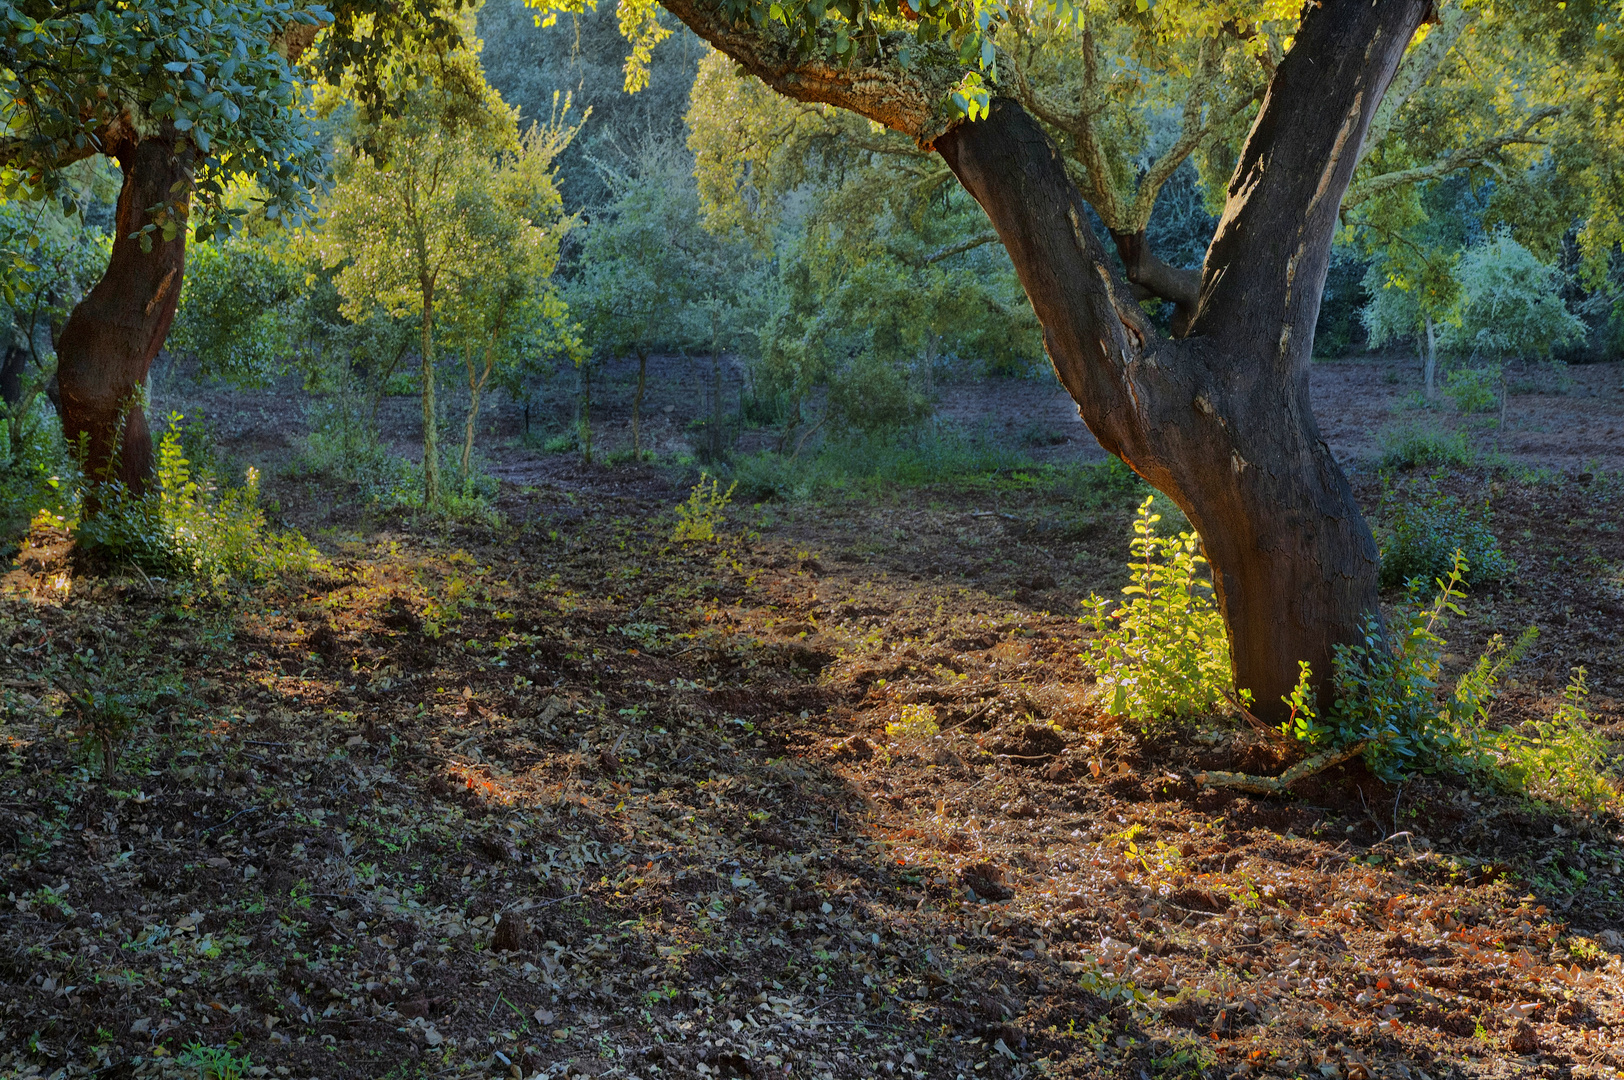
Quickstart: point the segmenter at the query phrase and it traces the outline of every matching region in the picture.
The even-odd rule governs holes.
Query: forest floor
[[[176,383],[172,401],[205,410],[224,455],[266,462],[267,491],[327,556],[310,577],[209,594],[133,571],[79,566],[64,535],[37,528],[0,585],[0,825],[11,838],[0,876],[0,1076],[368,1077],[591,1075],[621,1077],[1604,1077],[1624,1072],[1624,826],[1432,775],[1388,786],[1355,762],[1302,783],[1289,798],[1257,798],[1199,784],[1205,770],[1280,771],[1290,750],[1226,719],[1141,733],[1103,715],[1085,663],[1078,599],[1121,586],[1133,494],[1057,487],[1038,469],[809,504],[735,507],[718,542],[674,544],[671,527],[692,475],[654,465],[596,466],[491,440],[500,524],[452,525],[371,512],[343,485],[276,474],[298,429],[297,395],[229,395]],[[1474,595],[1449,629],[1452,669],[1468,664],[1492,632],[1545,631],[1495,707],[1501,721],[1549,714],[1574,664],[1590,669],[1592,721],[1613,740],[1624,738],[1624,481],[1604,433],[1624,417],[1619,364],[1578,371],[1565,448],[1419,478],[1352,470],[1357,492],[1376,516],[1397,485],[1429,483],[1484,505],[1519,573]],[[111,780],[82,746],[51,679],[84,650],[111,657],[150,700]],[[934,709],[938,738],[886,733],[907,706]],[[1344,419],[1322,406],[1327,437],[1401,421]],[[1349,403],[1385,392],[1376,367]]]

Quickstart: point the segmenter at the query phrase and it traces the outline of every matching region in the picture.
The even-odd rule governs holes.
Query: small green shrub
[[[1464,432],[1442,432],[1406,426],[1384,433],[1381,440],[1380,464],[1383,468],[1408,470],[1420,467],[1435,467],[1470,468],[1477,464],[1477,456]]]
[[[703,542],[715,540],[724,510],[731,500],[736,484],[730,486],[725,493],[719,490],[719,481],[703,472],[698,482],[692,490],[688,499],[676,508],[678,521],[672,539],[679,542]]]
[[[1284,700],[1292,712],[1281,732],[1314,745],[1327,744],[1334,748],[1369,742],[1364,759],[1377,774],[1392,779],[1412,769],[1470,765],[1476,759],[1478,727],[1486,717],[1501,676],[1530,646],[1538,633],[1530,626],[1509,649],[1497,635],[1474,667],[1464,674],[1440,705],[1437,696],[1444,640],[1441,633],[1450,614],[1459,614],[1467,565],[1458,552],[1447,575],[1437,581],[1438,591],[1431,603],[1420,603],[1418,581],[1385,634],[1378,616],[1368,615],[1362,642],[1335,648],[1335,700],[1328,717],[1318,717],[1311,702],[1309,665],[1303,663],[1298,688]]]
[[[1460,413],[1487,413],[1495,411],[1500,405],[1501,368],[1496,365],[1488,368],[1470,368],[1450,372],[1443,392],[1452,399]]]
[[[1515,571],[1515,564],[1506,554],[1482,517],[1467,510],[1457,498],[1411,485],[1401,497],[1383,496],[1390,519],[1381,553],[1380,582],[1383,588],[1398,586],[1413,579],[1432,579],[1448,574],[1458,551],[1470,568],[1466,580],[1470,585],[1499,580]]]
[[[578,451],[580,447],[578,434],[574,429],[563,433],[554,435],[545,439],[541,446],[546,453],[573,453]]]
[[[253,1059],[246,1055],[238,1059],[229,1049],[218,1047],[209,1047],[195,1040],[188,1044],[182,1054],[177,1057],[176,1063],[189,1070],[196,1069],[198,1080],[246,1080],[254,1071]]]
[[[182,416],[175,413],[159,442],[153,490],[137,497],[118,484],[102,484],[95,492],[100,509],[77,526],[78,542],[108,559],[129,561],[149,571],[181,574],[210,582],[233,577],[260,579],[279,572],[308,569],[318,557],[299,534],[269,529],[258,503],[258,470],[248,468],[243,486],[221,490],[208,472],[194,473],[181,447]]]
[[[886,724],[885,731],[887,737],[896,743],[917,743],[933,738],[940,733],[935,709],[927,704],[908,704],[902,706],[897,720]]]
[[[1109,711],[1147,725],[1167,715],[1187,715],[1204,711],[1227,699],[1233,691],[1228,640],[1210,582],[1199,574],[1205,559],[1198,554],[1198,539],[1192,531],[1165,538],[1156,535],[1155,526],[1162,517],[1151,512],[1154,497],[1143,500],[1135,522],[1130,567],[1135,580],[1122,591],[1132,599],[1117,607],[1097,595],[1084,602],[1090,613],[1085,617],[1099,635],[1090,644],[1090,656],[1110,696]]]
[[[1620,761],[1606,739],[1588,726],[1589,718],[1584,706],[1588,693],[1585,668],[1578,666],[1550,720],[1532,720],[1516,728],[1506,727],[1482,741],[1500,778],[1514,788],[1537,798],[1585,813],[1599,813],[1624,801],[1616,775]]]
[[[79,650],[52,678],[66,698],[64,712],[77,721],[75,732],[82,746],[100,758],[103,781],[116,777],[120,755],[130,736],[143,726],[148,718],[180,698],[181,678],[175,670],[145,660],[131,661],[129,648],[108,647],[104,642],[101,647]]]

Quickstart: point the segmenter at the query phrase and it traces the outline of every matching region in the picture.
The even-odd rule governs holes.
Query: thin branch
[[[1342,202],[1342,209],[1346,211],[1392,188],[1436,179],[1462,169],[1482,164],[1499,151],[1510,145],[1546,145],[1547,140],[1534,137],[1531,133],[1534,127],[1545,120],[1561,114],[1566,110],[1558,106],[1545,106],[1530,114],[1515,132],[1485,140],[1472,146],[1457,149],[1446,154],[1429,164],[1382,174],[1352,184]]]
[[[1000,238],[995,232],[986,232],[967,240],[943,248],[924,259],[922,264],[927,266],[951,257],[988,244],[998,242]]]

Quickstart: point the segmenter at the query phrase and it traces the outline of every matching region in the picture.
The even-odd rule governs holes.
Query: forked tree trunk
[[[1241,153],[1192,307],[1185,280],[1167,281],[1136,236],[1114,237],[1135,284],[1180,304],[1174,338],[1160,336],[1088,226],[1085,202],[1067,178],[1060,152],[1017,102],[994,97],[988,118],[972,122],[945,122],[941,106],[958,74],[956,61],[900,34],[882,37],[879,50],[842,64],[826,61],[770,21],[759,27],[716,0],[659,0],[691,28],[785,96],[846,107],[933,146],[992,220],[1043,326],[1047,352],[1093,434],[1184,510],[1202,536],[1231,640],[1235,681],[1254,695],[1254,713],[1280,719],[1302,659],[1312,663],[1321,705],[1329,701],[1334,646],[1360,640],[1365,619],[1378,612],[1377,550],[1345,478],[1321,437],[1309,404],[1308,367],[1337,215],[1373,116],[1418,26],[1435,11],[1433,0],[1321,0],[1307,5],[1292,47],[1278,67]]]
[[[1427,4],[1384,0],[1310,12],[1270,88],[1230,187],[1229,202],[1204,266],[1200,303],[1184,339],[1161,339],[1125,287],[1114,279],[1056,149],[1036,122],[1012,101],[995,100],[988,120],[956,126],[934,146],[994,222],[1043,327],[1047,350],[1086,423],[1103,444],[1176,502],[1200,532],[1229,634],[1236,687],[1251,691],[1258,716],[1278,717],[1306,659],[1317,677],[1320,703],[1328,705],[1334,646],[1361,640],[1367,618],[1378,614],[1378,550],[1342,471],[1319,433],[1309,400],[1308,365],[1341,193],[1351,177],[1364,132]]]
[[[109,148],[125,174],[116,210],[112,252],[105,275],[73,310],[57,342],[60,406],[65,437],[72,448],[83,443],[85,475],[93,489],[102,482],[120,482],[135,494],[145,490],[152,470],[152,441],[144,408],[143,389],[152,363],[166,337],[176,309],[184,271],[186,227],[183,217],[192,180],[190,152],[171,138],[153,137]],[[153,220],[150,209],[165,204],[175,205],[182,218],[171,241],[151,233],[150,250],[143,250],[137,233]],[[93,513],[97,501],[92,498],[85,509]]]

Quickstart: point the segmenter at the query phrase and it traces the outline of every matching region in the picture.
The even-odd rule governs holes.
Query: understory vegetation
[[[1018,275],[987,214],[922,139],[772,91],[651,2],[340,5],[320,28],[260,0],[158,8],[140,1],[0,19],[0,100],[11,104],[0,214],[0,1079],[860,1078],[1429,1080],[1624,1076],[1624,218],[1612,206],[1617,20],[1586,5],[1439,4],[1362,144],[1301,378],[1333,506],[1279,507],[1304,534],[1331,516],[1374,544],[1360,626],[1275,702],[1238,685],[1223,604],[1238,584],[1173,499],[1145,481],[1168,463],[1084,426]],[[1258,108],[1295,37],[1297,5],[1090,3],[941,31],[942,4],[863,7],[830,70],[853,71],[875,25],[974,64],[946,98],[962,120],[1018,95],[1082,194],[1068,228],[1094,230],[1122,277],[1197,279]],[[74,318],[115,252],[143,245],[175,254],[173,316],[119,402],[109,458],[67,431]],[[37,169],[16,155],[123,131],[105,110],[151,88],[136,125],[196,165],[132,233],[121,158],[96,155]],[[1188,311],[1139,282],[1117,323],[1180,337]],[[148,432],[151,475],[122,475]],[[762,19],[796,25],[814,9],[782,4]],[[1221,476],[1271,464],[1219,456]],[[33,109],[49,90],[79,109]]]

